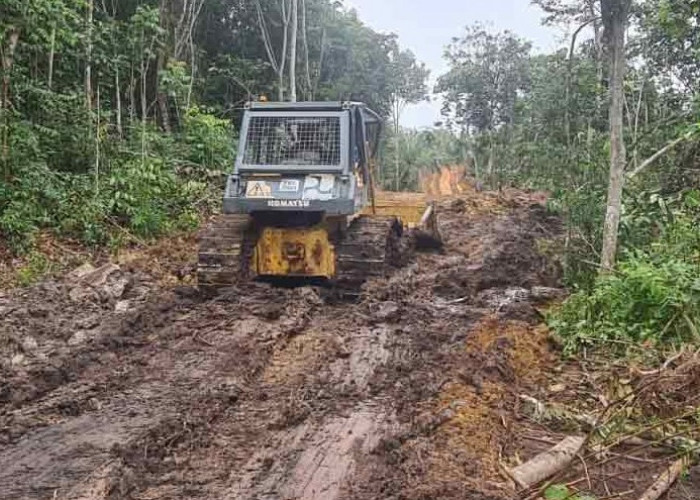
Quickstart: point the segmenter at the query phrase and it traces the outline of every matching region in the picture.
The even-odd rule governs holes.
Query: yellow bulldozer
[[[361,102],[320,102],[286,103],[258,102],[248,104],[243,116],[238,152],[233,172],[227,179],[222,214],[214,219],[201,234],[198,273],[199,286],[207,289],[227,287],[243,281],[258,278],[321,280],[333,287],[347,291],[357,291],[367,278],[386,275],[406,261],[406,250],[415,245],[415,241],[431,241],[432,246],[439,244],[435,207],[424,194],[380,193],[375,189],[373,169],[382,128],[382,119]]]

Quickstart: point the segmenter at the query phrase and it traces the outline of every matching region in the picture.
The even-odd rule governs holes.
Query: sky
[[[542,11],[530,4],[530,0],[344,0],[345,6],[356,9],[361,20],[377,31],[397,33],[401,47],[413,50],[419,61],[424,62],[431,71],[431,86],[440,75],[446,72],[447,68],[442,56],[445,48],[453,37],[461,35],[465,27],[478,21],[499,31],[507,29],[533,42],[536,51],[550,51],[558,47],[562,40],[562,34],[559,30],[541,25]],[[433,98],[432,102],[408,107],[402,117],[402,124],[407,127],[429,127],[440,120],[440,101]]]

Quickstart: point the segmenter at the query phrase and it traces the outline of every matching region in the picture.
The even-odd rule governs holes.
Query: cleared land
[[[187,276],[194,270],[195,248],[178,248],[176,260],[168,249],[127,265],[71,275],[30,288],[0,294],[0,497],[10,499],[196,498],[209,499],[504,499],[528,496],[509,485],[502,467],[530,457],[580,429],[556,429],[536,421],[524,407],[521,395],[565,399],[578,371],[560,366],[538,309],[561,297],[559,265],[552,250],[562,242],[561,221],[545,212],[543,196],[521,192],[479,193],[463,188],[441,203],[440,227],[447,241],[445,252],[421,254],[390,278],[370,281],[360,302],[331,302],[316,288],[280,289],[257,283],[231,289],[214,299],[203,298],[193,287],[164,285],[163,275]],[[650,450],[635,461],[618,460],[586,472],[594,477],[591,488],[604,496],[606,487],[635,499],[667,464]],[[692,474],[675,488],[672,498],[696,498]],[[577,480],[583,472],[578,468],[564,482]],[[558,380],[566,389],[550,387]]]

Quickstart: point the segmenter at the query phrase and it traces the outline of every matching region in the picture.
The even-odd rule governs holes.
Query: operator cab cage
[[[381,118],[364,104],[355,102],[308,102],[290,103],[254,102],[248,104],[242,123],[238,155],[236,161],[234,175],[249,173],[292,173],[321,172],[348,175],[356,168],[367,173],[370,160],[376,155],[382,122]]]

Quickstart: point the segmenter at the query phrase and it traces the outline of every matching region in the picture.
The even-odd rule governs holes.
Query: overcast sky
[[[561,31],[541,26],[541,10],[530,5],[530,0],[343,0],[348,7],[355,8],[363,21],[376,30],[398,34],[401,46],[412,50],[420,61],[424,61],[431,71],[432,82],[447,69],[442,57],[445,46],[450,43],[452,37],[462,35],[464,27],[478,21],[490,25],[497,30],[508,29],[533,42],[536,49],[542,51],[554,50],[562,39]],[[440,103],[435,102],[411,107],[407,109],[402,119],[404,126],[413,127],[430,126],[440,119]]]

